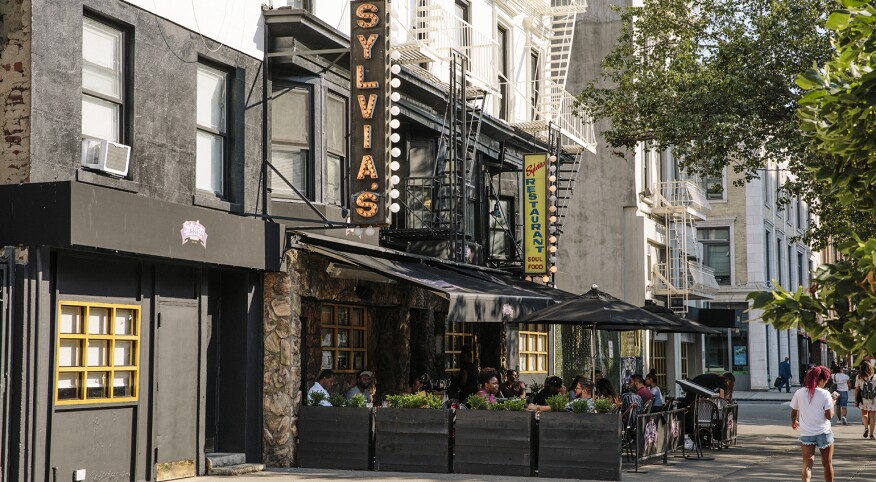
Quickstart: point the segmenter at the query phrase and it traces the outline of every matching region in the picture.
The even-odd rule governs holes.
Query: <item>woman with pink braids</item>
[[[835,400],[837,393],[832,394],[823,388],[830,378],[830,372],[825,366],[817,366],[808,370],[805,376],[803,387],[795,392],[790,404],[792,411],[792,428],[800,431],[800,437],[803,459],[803,465],[801,477],[803,482],[810,482],[816,447],[820,448],[821,459],[824,470],[824,478],[826,482],[834,482],[834,477],[832,461],[834,437],[831,428]]]

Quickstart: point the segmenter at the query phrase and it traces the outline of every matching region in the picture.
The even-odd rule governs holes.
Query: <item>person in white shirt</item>
[[[835,365],[833,371],[832,377],[839,397],[837,400],[836,406],[837,416],[843,425],[847,425],[847,407],[849,395],[849,383],[850,377],[844,373],[840,365]]]
[[[830,372],[825,366],[817,366],[810,369],[806,374],[803,388],[796,391],[790,403],[791,408],[792,428],[800,431],[800,437],[803,459],[803,466],[801,476],[802,482],[810,482],[816,447],[820,448],[821,459],[824,470],[824,478],[826,482],[834,482],[834,476],[832,462],[834,437],[831,428],[830,420],[833,416],[833,409],[838,393],[832,394],[823,388],[830,378]]]
[[[333,371],[329,369],[327,369],[320,372],[318,379],[308,391],[306,399],[309,405],[311,398],[312,393],[323,393],[325,398],[320,403],[321,406],[333,406],[328,400],[329,396],[329,391],[334,386],[335,380],[335,375]]]

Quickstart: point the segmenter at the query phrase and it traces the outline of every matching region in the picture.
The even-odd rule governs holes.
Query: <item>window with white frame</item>
[[[703,246],[703,264],[712,268],[717,282],[726,285],[731,283],[730,235],[730,227],[715,227],[713,228],[697,228],[697,236],[698,240]]]
[[[508,65],[509,43],[509,30],[500,24],[497,29],[497,40],[498,44],[497,55],[497,67],[498,79],[501,96],[502,97],[499,104],[499,118],[507,121],[510,108],[510,95],[511,91],[509,83],[510,78]]]
[[[771,195],[772,191],[771,186],[771,180],[772,172],[767,168],[762,169],[762,180],[764,204],[767,206],[771,206]]]
[[[511,210],[513,198],[503,196],[494,202],[489,221],[490,241],[490,253],[493,258],[504,259],[510,259],[513,255],[512,247],[514,243],[509,234],[514,232],[514,226],[513,221],[515,218]]]
[[[770,230],[766,230],[765,233],[764,243],[765,265],[764,269],[765,275],[765,282],[770,283],[772,282],[771,255],[771,239],[772,239]]]
[[[125,63],[124,50],[125,36],[123,31],[86,16],[83,20],[82,55],[83,59],[82,74],[82,137],[105,139],[115,142],[122,142],[125,111],[124,67]]]
[[[700,178],[700,183],[702,188],[706,194],[708,201],[716,200],[720,201],[725,199],[724,192],[723,173],[716,174],[703,174]]]
[[[539,107],[541,83],[541,56],[539,52],[533,49],[530,54],[530,94],[531,116],[531,120],[537,120]]]
[[[275,84],[271,107],[271,134],[272,138],[271,163],[274,167],[271,171],[271,190],[273,195],[298,197],[290,184],[303,196],[313,200],[311,159],[312,105],[312,90],[307,86],[283,86]]]
[[[197,73],[197,131],[196,154],[196,186],[198,190],[210,192],[221,197],[225,194],[227,145],[227,101],[228,97],[227,88],[227,73],[216,68],[203,64],[198,64]]]
[[[326,123],[325,129],[326,135],[326,160],[324,177],[326,185],[324,199],[327,204],[343,205],[343,170],[346,163],[347,153],[347,103],[345,98],[330,93],[327,94]]]
[[[783,240],[777,236],[776,241],[776,267],[777,279],[779,286],[785,287],[783,272],[784,274],[783,257]]]

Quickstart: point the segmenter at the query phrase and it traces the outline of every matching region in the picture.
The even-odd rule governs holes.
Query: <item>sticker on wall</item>
[[[183,245],[190,243],[200,243],[205,249],[206,246],[208,235],[206,231],[206,227],[196,220],[197,221],[188,221],[184,222],[180,233]]]

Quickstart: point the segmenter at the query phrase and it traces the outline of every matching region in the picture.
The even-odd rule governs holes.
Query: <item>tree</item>
[[[630,151],[642,142],[661,149],[670,147],[690,173],[717,174],[726,166],[743,175],[743,182],[759,176],[766,163],[786,165],[795,177],[783,188],[787,198],[799,195],[810,207],[810,212],[828,221],[814,226],[806,236],[816,250],[831,241],[849,240],[848,227],[855,224],[859,231],[876,234],[876,224],[839,205],[836,193],[812,169],[822,164],[820,155],[801,129],[801,119],[796,116],[796,104],[806,88],[794,84],[795,77],[815,64],[821,65],[831,57],[831,44],[823,27],[834,4],[832,0],[799,0],[779,2],[771,0],[645,0],[644,5],[620,10],[624,28],[614,50],[604,60],[601,80],[588,85],[578,98],[595,119],[610,119],[612,128],[602,134],[613,148]]]
[[[813,177],[826,185],[841,207],[872,223],[876,207],[876,111],[876,39],[873,34],[876,17],[876,1],[842,0],[842,8],[832,12],[825,25],[834,33],[834,50],[831,59],[820,67],[816,66],[797,77],[797,83],[807,91],[799,102],[798,114],[803,132],[812,140],[815,152],[821,156],[823,164],[809,167]],[[826,265],[816,273],[812,287],[792,293],[780,288],[772,292],[752,293],[753,308],[764,309],[763,319],[781,329],[800,325],[814,336],[825,336],[830,346],[840,353],[863,354],[876,354],[876,238],[856,234],[839,246],[843,259],[835,264]]]

